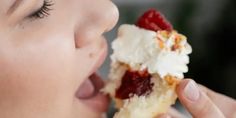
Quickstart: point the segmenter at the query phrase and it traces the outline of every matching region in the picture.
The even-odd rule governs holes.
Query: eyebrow
[[[12,4],[7,12],[7,14],[10,14],[14,12],[20,5],[24,0],[14,0],[14,3]]]

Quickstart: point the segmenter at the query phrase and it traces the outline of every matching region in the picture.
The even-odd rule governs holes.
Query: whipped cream
[[[149,30],[143,29],[133,25],[123,24],[125,25],[121,25],[118,31],[118,35],[117,39],[113,41],[112,46],[114,52],[111,57],[113,63],[119,62],[127,64],[130,67],[135,70],[139,70],[148,69],[149,74],[159,74],[160,77],[163,78],[168,75],[175,76],[179,78],[184,78],[183,72],[184,73],[188,71],[187,63],[189,63],[189,59],[188,54],[192,53],[192,48],[187,42],[186,37],[174,31],[169,32],[165,31],[160,31],[156,32]]]

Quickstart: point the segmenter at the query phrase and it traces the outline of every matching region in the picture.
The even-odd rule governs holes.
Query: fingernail
[[[196,83],[194,81],[190,80],[186,85],[184,88],[184,94],[186,98],[192,101],[197,101],[199,97],[200,93]]]

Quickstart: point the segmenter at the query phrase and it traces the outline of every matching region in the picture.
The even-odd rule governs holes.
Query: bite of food
[[[154,9],[150,9],[141,16],[136,24],[137,25],[124,24],[120,26],[117,37],[112,44],[113,53],[111,56],[112,63],[111,64],[111,69],[109,74],[109,78],[103,91],[111,96],[116,101],[116,107],[120,110],[115,114],[114,118],[152,118],[162,113],[165,113],[171,105],[175,103],[177,97],[175,91],[176,86],[180,80],[184,78],[184,74],[188,71],[189,55],[192,51],[191,47],[188,43],[186,37],[174,30],[170,23],[166,20],[162,14]]]

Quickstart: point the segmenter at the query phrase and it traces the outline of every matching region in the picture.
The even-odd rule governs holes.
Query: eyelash
[[[44,0],[44,2],[41,8],[37,11],[28,17],[32,18],[41,19],[46,17],[50,15],[49,11],[53,10],[49,7],[52,7],[54,5],[51,0]]]

